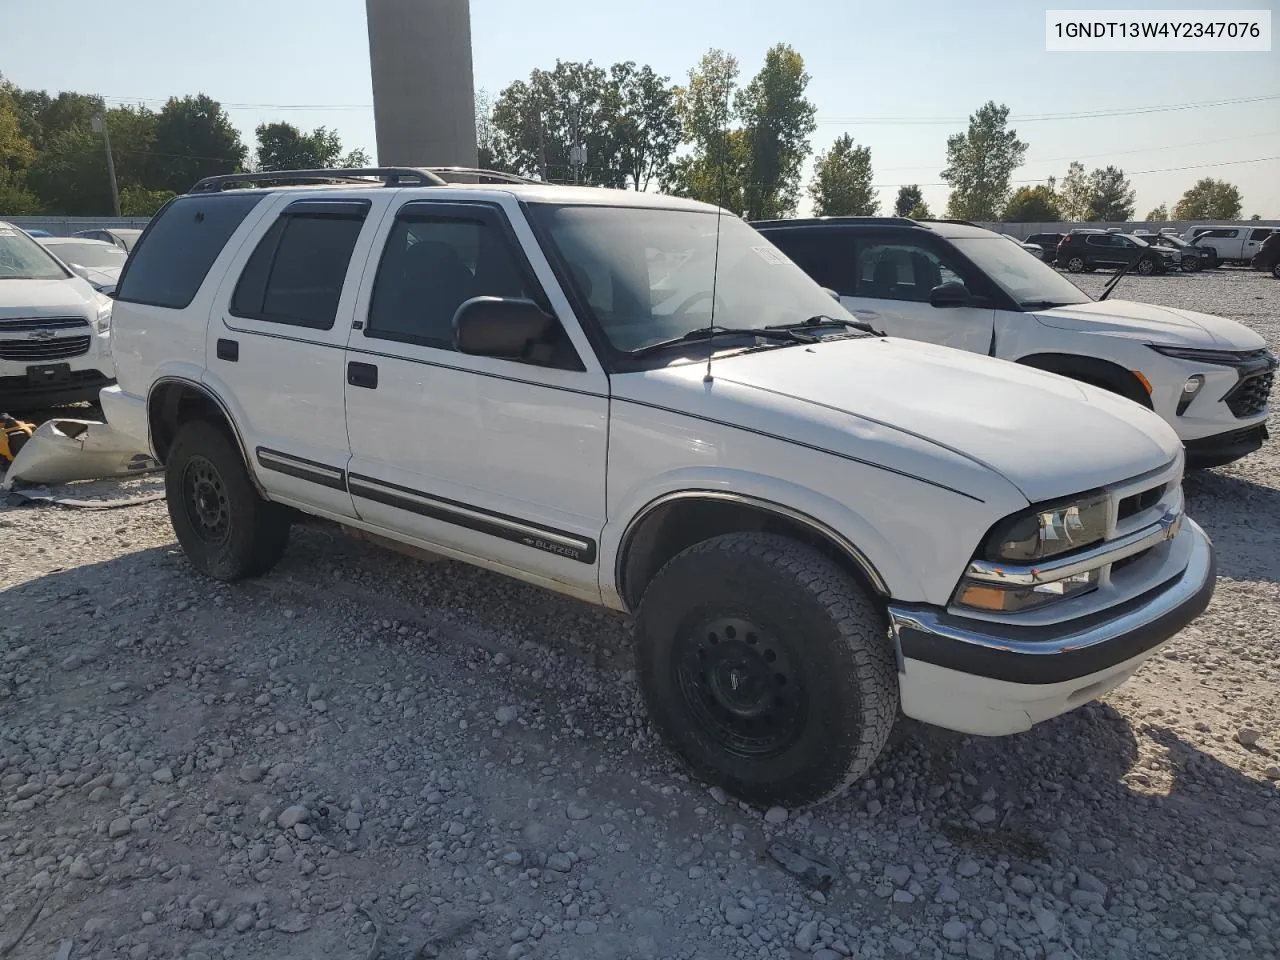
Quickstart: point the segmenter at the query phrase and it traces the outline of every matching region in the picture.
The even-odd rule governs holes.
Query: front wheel
[[[171,521],[183,551],[196,569],[212,578],[228,582],[264,574],[276,564],[284,552],[290,532],[289,514],[283,507],[264,500],[255,490],[240,451],[224,429],[205,421],[191,421],[181,428],[166,461],[166,498]]]
[[[1138,261],[1136,268],[1138,273],[1144,276],[1150,276],[1155,272],[1156,268],[1155,262],[1149,258],[1144,258]]]
[[[868,771],[888,739],[899,709],[896,666],[884,619],[864,590],[832,561],[807,546],[779,535],[740,533],[716,537],[690,547],[667,563],[645,590],[636,622],[637,674],[652,722],[668,746],[699,776],[752,803],[797,806],[835,798]]]
[[[1181,264],[1182,271],[1187,273],[1196,272],[1200,269],[1200,264],[1198,259],[1184,259]]]

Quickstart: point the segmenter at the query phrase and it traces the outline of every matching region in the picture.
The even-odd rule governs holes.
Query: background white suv
[[[114,322],[120,386],[102,392],[107,419],[164,462],[170,515],[180,544],[197,570],[224,581],[263,574],[283,555],[296,511],[355,527],[385,542],[446,555],[636,616],[637,677],[656,728],[697,773],[754,802],[796,804],[840,794],[875,761],[900,710],[911,717],[978,734],[1011,734],[1115,688],[1208,603],[1215,583],[1213,546],[1183,511],[1181,444],[1159,417],[1109,393],[1030,369],[931,345],[874,336],[741,219],[704,204],[642,192],[513,183],[449,184],[450,171],[380,170],[374,183],[221,191],[262,174],[214,178],[162,209],[135,248],[120,281]]]
[[[891,335],[929,341],[1017,362],[1108,389],[1157,412],[1172,425],[1185,444],[1189,465],[1212,466],[1231,462],[1259,448],[1268,437],[1266,423],[1276,361],[1261,335],[1236,321],[1191,311],[1115,299],[1095,301],[1061,274],[993,232],[965,223],[894,218],[828,218],[757,223],[757,229],[821,284],[835,292],[855,316]]]
[[[113,382],[114,372],[109,343],[112,301],[99,293],[85,280],[68,269],[22,230],[0,221],[0,412],[32,411],[54,404],[97,399],[101,388]]]

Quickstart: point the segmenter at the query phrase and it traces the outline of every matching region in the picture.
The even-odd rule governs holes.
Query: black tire
[[[291,516],[285,508],[262,499],[254,487],[238,448],[224,428],[199,419],[182,426],[172,446],[166,464],[166,495],[170,519],[182,549],[195,568],[213,579],[228,582],[264,575],[279,561],[288,543]]]
[[[1181,262],[1181,267],[1182,271],[1188,273],[1196,272],[1201,268],[1198,259],[1190,258],[1184,258]]]
[[[1272,267],[1271,272],[1273,278],[1280,279],[1280,260]]]
[[[1068,272],[1075,273],[1081,272],[1087,267],[1082,257],[1074,256],[1066,260],[1065,266]]]
[[[842,793],[869,770],[886,743],[897,716],[899,703],[896,664],[883,617],[861,586],[830,560],[809,547],[780,535],[740,533],[716,537],[690,547],[665,564],[645,591],[636,620],[636,667],[650,717],[665,742],[698,776],[749,802],[795,807],[824,801]]]
[[[1157,269],[1157,264],[1150,258],[1144,257],[1137,262],[1136,266],[1136,270],[1140,275],[1149,276],[1155,273]]]

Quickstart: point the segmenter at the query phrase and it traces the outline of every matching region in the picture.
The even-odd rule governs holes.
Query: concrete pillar
[[[477,158],[469,0],[366,0],[378,161],[380,165],[430,166],[476,166]]]

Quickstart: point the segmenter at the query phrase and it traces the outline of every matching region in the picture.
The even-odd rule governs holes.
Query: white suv
[[[855,316],[893,336],[910,337],[1010,360],[1110,390],[1160,414],[1179,433],[1192,466],[1207,467],[1230,463],[1258,449],[1268,439],[1267,422],[1276,361],[1259,333],[1235,321],[1198,312],[1115,299],[1092,299],[1061,274],[990,231],[963,222],[851,217],[761,222],[755,227],[821,284],[832,290]]]
[[[457,170],[328,171],[341,184],[227,190],[262,174],[212,178],[164,207],[141,238],[120,280],[114,317],[119,386],[102,392],[107,418],[166,464],[169,511],[180,543],[196,569],[223,581],[263,574],[282,556],[295,510],[361,530],[379,540],[465,561],[636,616],[638,677],[656,728],[697,773],[752,801],[797,804],[837,795],[872,764],[900,710],[912,717],[975,734],[1009,734],[1076,707],[1116,686],[1208,604],[1215,582],[1212,544],[1183,512],[1181,443],[1161,418],[1123,399],[1051,374],[936,346],[873,336],[743,220],[700,203],[644,193],[508,182],[459,183]]]
[[[110,346],[111,300],[97,293],[88,281],[74,274],[24,231],[0,221],[0,412],[8,413],[38,409],[62,403],[97,399],[100,390],[114,380]]]

